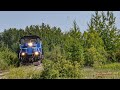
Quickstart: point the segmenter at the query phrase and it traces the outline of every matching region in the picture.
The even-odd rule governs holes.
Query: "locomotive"
[[[36,63],[40,64],[43,59],[43,52],[42,41],[40,37],[38,36],[34,36],[36,35],[32,36],[34,35],[30,36],[32,35],[28,36],[24,36],[20,38],[20,42],[19,49],[18,57],[21,64],[32,63],[38,62]]]

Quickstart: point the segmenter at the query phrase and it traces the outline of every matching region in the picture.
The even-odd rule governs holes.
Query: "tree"
[[[87,31],[88,32],[84,32],[83,37],[84,42],[83,47],[84,45],[84,49],[85,55],[84,53],[85,57],[85,64],[91,66],[92,66],[97,63],[98,64],[100,65],[101,64],[105,63],[107,59],[107,53],[104,48],[104,43],[102,39],[99,34],[99,33],[96,29],[96,27],[94,27],[94,24],[92,20],[90,24],[89,23],[89,27]],[[99,26],[96,24],[95,22],[96,26]]]
[[[97,12],[96,10],[95,15],[92,15],[90,24],[88,24],[89,28],[94,28],[94,30],[96,30],[99,34],[99,35],[102,39],[104,43],[105,50],[110,51],[108,52],[113,51],[114,51],[118,49],[119,45],[118,43],[120,43],[120,38],[118,32],[119,34],[119,30],[116,28],[115,23],[116,16],[115,18],[113,12],[106,11],[108,12],[104,13],[106,12],[102,12],[99,14],[98,10]]]
[[[75,21],[73,23],[73,28],[70,30],[71,31],[66,34],[67,36],[65,42],[65,50],[67,54],[67,59],[69,59],[73,61],[77,61],[81,62],[82,65],[84,62],[83,52],[82,39],[81,40],[82,36],[80,30]]]

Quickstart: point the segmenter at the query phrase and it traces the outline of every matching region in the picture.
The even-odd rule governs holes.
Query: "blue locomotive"
[[[18,56],[21,63],[31,63],[40,61],[40,63],[43,58],[43,52],[42,41],[40,37],[38,36],[25,36],[21,38],[20,41],[20,48],[18,49],[20,49],[18,54],[20,54]]]

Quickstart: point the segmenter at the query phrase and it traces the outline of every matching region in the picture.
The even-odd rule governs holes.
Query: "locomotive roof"
[[[30,36],[25,36],[21,37],[21,39],[30,38],[36,38],[34,39],[39,38],[40,40],[42,39],[38,36],[34,35]]]

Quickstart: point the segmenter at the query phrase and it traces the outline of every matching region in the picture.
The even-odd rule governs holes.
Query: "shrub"
[[[91,66],[100,65],[105,64],[107,60],[106,56],[106,52],[102,49],[103,50],[99,49],[97,50],[96,48],[92,47],[88,49],[87,49],[85,53],[85,57],[86,65]]]
[[[114,52],[111,52],[108,59],[109,59],[114,62],[120,62],[120,50],[118,50]]]
[[[70,60],[61,59],[63,60],[54,61],[48,60],[44,60],[43,62],[44,70],[42,74],[42,78],[47,79],[56,79],[65,78],[63,79],[68,78],[78,78],[82,77],[81,68],[80,70],[80,65],[76,60],[74,63],[69,61]]]
[[[45,56],[46,58],[47,59],[57,61],[55,60],[61,59],[65,56],[63,55],[62,55],[60,46],[54,46],[53,50],[50,52],[46,52]]]
[[[19,61],[17,57],[16,53],[13,52],[6,48],[7,49],[5,49],[2,51],[0,51],[0,68],[2,69],[9,68],[9,66],[13,66],[12,67],[17,66],[18,62],[19,64],[18,60]]]
[[[53,61],[49,60],[43,60],[43,66],[44,70],[42,74],[41,78],[45,79],[49,79],[56,78],[57,77],[56,72],[57,71],[52,68],[54,63]]]
[[[0,69],[3,70],[7,68],[8,68],[8,64],[4,61],[6,60],[0,58]],[[1,54],[1,53],[0,52],[0,54]]]

